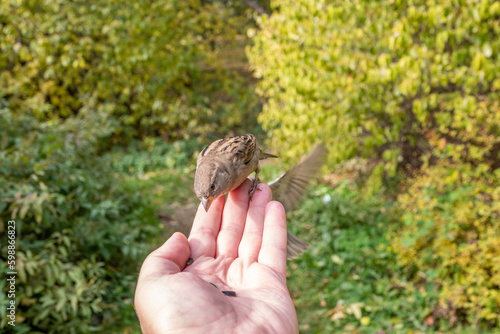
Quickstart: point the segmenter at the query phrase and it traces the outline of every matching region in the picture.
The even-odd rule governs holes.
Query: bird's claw
[[[258,186],[258,185],[260,181],[257,177],[253,180],[252,186],[249,191],[249,197],[251,201],[252,197],[256,190],[262,191],[261,190]]]

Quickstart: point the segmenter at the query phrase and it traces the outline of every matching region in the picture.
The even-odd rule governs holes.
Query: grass
[[[425,330],[422,314],[428,312],[426,306],[421,304],[418,296],[397,274],[399,269],[387,238],[388,227],[394,224],[389,214],[390,208],[386,202],[373,200],[360,201],[356,188],[346,182],[334,189],[323,186],[312,192],[299,211],[290,215],[289,220],[290,230],[300,231],[302,237],[311,243],[311,249],[301,257],[289,263],[288,284],[298,312],[301,333],[322,333],[327,332],[344,333],[374,333],[378,332],[403,333]]]
[[[431,282],[422,282],[417,285],[406,279],[409,269],[398,265],[396,255],[392,250],[389,237],[398,230],[399,223],[392,210],[392,201],[386,200],[381,196],[365,197],[360,189],[350,182],[344,182],[334,189],[323,185],[312,191],[298,211],[288,215],[288,225],[290,230],[311,244],[310,250],[297,259],[288,263],[288,286],[297,310],[300,333],[349,333],[353,334],[372,333],[382,334],[391,333],[417,334],[422,333],[480,333],[475,327],[456,327],[450,330],[448,320],[436,318],[432,311],[438,306],[436,286]],[[493,330],[487,333],[498,333]]]

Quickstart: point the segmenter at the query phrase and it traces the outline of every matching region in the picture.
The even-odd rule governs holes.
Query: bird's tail
[[[259,149],[259,160],[262,160],[268,158],[278,158],[278,156],[268,153],[264,152],[263,151]]]

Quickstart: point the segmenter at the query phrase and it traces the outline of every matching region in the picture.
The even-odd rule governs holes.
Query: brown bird
[[[237,188],[251,173],[255,172],[255,178],[252,186],[249,192],[251,198],[256,189],[259,182],[258,178],[258,174],[261,170],[259,161],[270,157],[277,158],[277,156],[264,152],[258,148],[256,138],[251,133],[243,136],[238,136],[217,140],[203,149],[200,153],[197,159],[197,166],[194,184],[194,189],[197,196],[201,201],[207,212],[213,200]]]
[[[197,196],[201,201],[207,212],[214,199],[225,194],[238,187],[251,173],[256,172],[251,177],[253,184],[249,192],[251,197],[255,191],[259,182],[258,177],[260,170],[259,160],[277,156],[262,151],[258,148],[256,139],[252,134],[247,135],[220,139],[207,146],[198,156],[194,187]],[[281,202],[287,212],[294,209],[305,192],[310,181],[316,177],[326,157],[326,149],[321,145],[317,145],[310,153],[301,159],[301,161],[269,184],[273,194],[273,199]],[[296,257],[308,248],[309,244],[288,232],[287,255],[288,259]]]

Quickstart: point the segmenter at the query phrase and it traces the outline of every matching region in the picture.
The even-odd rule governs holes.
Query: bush
[[[431,168],[411,182],[406,193],[399,196],[398,201],[400,206],[402,227],[393,238],[393,245],[402,264],[415,267],[414,276],[418,283],[423,279],[434,282],[439,289],[440,306],[434,310],[434,316],[449,318],[452,325],[457,321],[467,321],[474,324],[500,325],[500,261],[500,175],[498,169],[495,174],[488,174],[486,165],[475,168],[468,165],[445,165]]]
[[[429,301],[418,295],[413,287],[403,279],[387,238],[387,232],[397,224],[391,214],[392,203],[385,201],[381,195],[365,199],[361,198],[359,189],[352,184],[344,181],[334,189],[322,186],[308,196],[299,210],[289,215],[288,226],[292,231],[311,244],[310,250],[296,260],[288,262],[288,286],[297,309],[301,333],[374,333],[378,332],[397,333],[426,333],[425,318],[429,311]]]
[[[260,80],[259,91],[268,101],[259,119],[275,141],[273,145],[295,158],[307,150],[307,145],[321,137],[331,148],[331,162],[339,162],[355,156],[382,158],[385,171],[393,175],[399,167],[415,168],[421,166],[424,161],[421,157],[445,157],[456,161],[483,162],[494,168],[500,166],[498,152],[500,148],[500,80],[497,75],[500,71],[500,38],[500,4],[494,0],[441,2],[417,1],[341,1],[286,0],[273,2],[275,12],[271,17],[260,17],[260,30],[256,34],[249,56],[256,75]]]
[[[198,140],[184,141],[178,141],[171,143],[166,142],[161,138],[155,138],[154,140],[140,141],[135,141],[129,142],[125,148],[121,147],[114,147],[109,153],[113,158],[113,170],[125,174],[142,175],[146,173],[161,170],[185,169],[196,165],[197,151],[201,145]]]
[[[16,268],[18,275],[16,288],[17,316],[16,328],[19,332],[74,333],[80,332],[120,330],[136,321],[131,298],[140,262],[151,249],[150,242],[160,233],[160,227],[151,209],[136,194],[124,192],[120,181],[110,167],[110,160],[97,157],[96,147],[100,140],[114,130],[106,115],[96,112],[80,112],[79,117],[72,117],[63,122],[53,121],[40,123],[32,116],[12,112],[3,100],[0,103],[0,230],[6,230],[7,220],[16,220],[17,243]],[[0,328],[6,328],[6,307],[2,306]],[[2,242],[2,271],[6,262],[7,244]],[[6,295],[1,295],[0,304],[6,305]]]
[[[243,50],[247,39],[236,39],[242,28],[251,22],[245,10],[237,6],[226,6],[220,2],[208,3],[197,1],[110,1],[33,1],[4,1],[0,3],[0,97],[8,100],[13,111],[24,113],[34,113],[39,120],[66,118],[79,113],[85,108],[108,113],[117,123],[113,137],[123,142],[128,139],[161,136],[167,139],[189,138],[197,134],[213,133],[220,135],[255,118],[260,108],[260,102],[253,94],[253,83],[245,62],[245,54],[238,49]],[[232,58],[219,56],[223,50]]]
[[[259,119],[284,155],[296,158],[306,151],[309,145],[321,138],[330,148],[330,164],[337,163],[360,155],[378,162],[368,182],[382,187],[381,179],[388,175],[393,176],[402,168],[415,172],[423,166],[423,172],[399,199],[405,226],[393,240],[402,264],[415,267],[438,289],[442,305],[432,315],[439,318],[440,310],[450,315],[450,320],[498,325],[499,303],[499,266],[494,260],[499,258],[498,169],[500,165],[500,60],[500,2],[489,0],[442,2],[422,1],[339,1],[286,0],[272,2],[274,15],[259,19],[260,31],[249,31],[255,35],[254,46],[247,51],[259,82],[259,93],[268,100]],[[417,280],[417,287],[429,295],[428,286]],[[445,167],[432,167],[437,163],[446,163]]]

